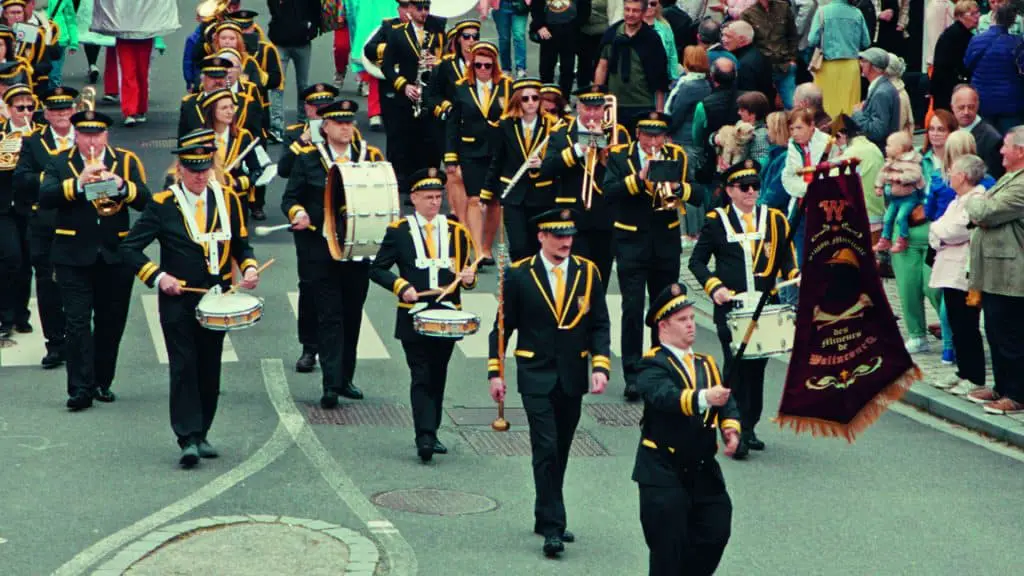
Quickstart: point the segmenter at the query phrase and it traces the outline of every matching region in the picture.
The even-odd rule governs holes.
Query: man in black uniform
[[[580,415],[582,398],[587,392],[602,394],[606,386],[610,369],[610,326],[603,283],[593,262],[570,254],[576,229],[571,209],[553,209],[534,218],[541,249],[539,253],[513,263],[504,273],[503,313],[505,342],[518,330],[518,343],[514,354],[517,359],[517,384],[529,422],[535,490],[535,533],[544,535],[543,553],[552,558],[564,550],[564,542],[574,542],[575,536],[566,529],[566,515],[562,490],[570,448]],[[506,352],[498,347],[499,325],[497,321],[490,335],[488,367],[491,395],[496,402],[505,399],[506,385],[500,374],[500,363]]]
[[[219,454],[206,439],[216,411],[220,385],[221,357],[225,332],[206,329],[196,319],[195,311],[202,295],[183,291],[183,287],[228,290],[232,281],[232,261],[244,272],[241,288],[252,289],[258,285],[257,264],[248,240],[241,199],[231,189],[221,187],[210,173],[216,148],[213,133],[204,130],[199,139],[190,134],[179,140],[177,173],[182,182],[156,194],[119,248],[126,267],[148,286],[159,289],[160,321],[169,359],[171,425],[182,451],[179,460],[182,467],[191,468],[202,458],[216,458]],[[156,239],[160,244],[160,264],[153,263],[143,252]]]
[[[721,429],[727,456],[735,452],[739,444],[740,426],[736,404],[728,389],[722,386],[720,374],[712,356],[694,353],[692,347],[696,339],[695,311],[683,285],[674,282],[653,299],[646,319],[647,325],[656,330],[661,344],[647,352],[639,366],[638,389],[645,402],[641,423],[642,434],[636,457],[632,478],[639,485],[641,522],[649,551],[649,575],[654,576],[709,576],[714,573],[730,536],[732,506],[719,465],[714,458],[717,448],[715,428]]]
[[[448,367],[456,339],[422,335],[413,330],[413,307],[420,301],[423,308],[461,308],[459,285],[471,290],[476,284],[475,270],[472,266],[475,249],[466,226],[438,215],[441,208],[445,176],[435,168],[429,168],[413,175],[411,197],[416,213],[391,223],[370,271],[371,280],[394,293],[399,299],[395,327],[395,338],[401,340],[411,377],[411,397],[417,452],[423,462],[430,462],[434,453],[447,454],[447,448],[437,439],[437,430],[440,424]],[[419,293],[448,287],[456,278],[460,281],[438,304],[434,295],[420,297]],[[390,270],[394,265],[398,266],[399,276]]]
[[[387,83],[394,87],[396,95],[393,107],[388,112],[393,114],[386,122],[399,126],[394,138],[387,141],[389,160],[393,163],[401,194],[408,195],[411,174],[421,169],[440,165],[441,145],[433,140],[431,114],[426,86],[419,86],[430,79],[421,77],[437,65],[442,57],[445,34],[445,19],[429,15],[430,0],[411,0],[410,20],[391,29],[388,33],[382,68]]]
[[[794,279],[799,274],[794,246],[786,241],[789,225],[785,216],[780,210],[756,205],[760,190],[759,165],[755,160],[747,160],[729,168],[724,174],[725,189],[731,204],[709,212],[698,242],[690,256],[689,268],[715,305],[714,316],[727,372],[733,359],[732,338],[727,323],[727,314],[738,304],[745,310],[754,310],[762,292],[775,289],[775,278],[769,276],[776,259],[782,259],[781,273],[785,279]],[[735,458],[744,459],[750,450],[763,450],[765,445],[753,432],[762,412],[764,377],[767,359],[744,359],[738,367],[737,376],[733,384],[740,413],[743,432]],[[713,256],[716,270],[711,271],[708,266]],[[774,295],[771,302],[778,303],[778,298]]]
[[[199,90],[183,97],[180,106],[178,128],[178,137],[180,138],[192,131],[205,127],[205,119],[201,110],[201,104],[205,95],[219,89],[227,88],[228,69],[233,65],[227,60],[214,55],[203,59],[202,63]]]
[[[13,177],[19,154],[26,139],[42,126],[32,122],[32,117],[35,106],[35,97],[27,84],[15,84],[4,91],[2,96],[10,117],[0,119],[0,184],[0,339],[8,338],[12,333],[30,333],[34,330],[29,320],[30,313],[28,307],[30,296],[32,271],[30,257],[28,223],[32,206],[16,194]]]
[[[625,382],[624,396],[633,402],[639,398],[636,388],[637,369],[643,350],[643,325],[645,293],[650,300],[670,284],[678,280],[681,254],[679,206],[691,200],[691,188],[685,181],[687,157],[682,147],[665,142],[669,116],[656,112],[650,112],[637,119],[637,141],[631,144],[621,144],[611,150],[604,182],[604,193],[615,207],[614,220],[614,248],[619,285],[622,296],[622,319],[621,348]],[[647,176],[653,160],[666,160],[680,164],[677,181],[657,183]],[[652,334],[652,342],[656,344],[656,334]]]
[[[365,45],[363,55],[366,60],[374,63],[378,68],[382,67],[388,39],[391,30],[397,28],[409,20],[412,9],[411,1],[403,0],[398,0],[398,17],[383,20],[381,25]],[[371,130],[378,131],[381,123],[386,131],[386,142],[394,142],[400,133],[398,125],[387,120],[393,116],[393,110],[396,94],[393,86],[387,81],[379,81],[378,86],[378,93],[381,117],[380,124],[375,124],[372,118],[370,124]],[[388,146],[388,160],[393,162],[391,146]]]
[[[605,125],[606,94],[602,86],[593,86],[577,90],[577,116],[560,129],[552,133],[541,169],[542,176],[558,179],[561,191],[555,199],[559,206],[571,206],[581,214],[577,223],[578,233],[574,240],[575,252],[595,262],[604,282],[609,282],[612,262],[612,235],[613,209],[603,189],[607,159],[612,144],[629,144],[631,140],[626,129],[620,124],[615,126]],[[598,148],[596,139],[607,139],[607,144],[602,148]],[[585,178],[590,183],[584,191]]]
[[[384,161],[380,150],[354,138],[356,103],[350,100],[340,100],[321,109],[323,143],[303,147],[294,164],[282,201],[282,210],[293,225],[299,258],[300,277],[308,278],[313,289],[315,314],[317,319],[317,348],[323,373],[323,394],[320,403],[323,408],[330,409],[337,407],[339,395],[353,399],[363,399],[363,394],[353,383],[356,360],[356,353],[363,308],[369,284],[369,261],[336,261],[332,256],[323,233],[326,180],[331,163]],[[334,205],[340,206],[340,194],[335,194]]]
[[[19,205],[29,206],[28,231],[31,264],[34,271],[38,309],[47,351],[41,363],[43,368],[51,369],[63,365],[66,321],[60,291],[56,282],[51,258],[56,226],[56,210],[43,208],[39,204],[39,192],[44,170],[58,154],[72,147],[75,141],[75,132],[70,120],[78,92],[72,88],[56,87],[43,98],[45,125],[23,141],[13,179]]]
[[[132,288],[132,272],[123,262],[117,247],[129,231],[129,216],[125,204],[141,212],[150,198],[141,161],[132,151],[107,146],[107,130],[113,119],[99,112],[83,111],[70,117],[77,133],[75,146],[57,155],[45,169],[39,195],[40,207],[57,209],[57,217],[52,258],[67,317],[66,351],[68,384],[68,409],[79,410],[90,407],[94,398],[103,402],[112,402],[116,397],[110,390],[114,377],[120,343],[128,313]],[[88,201],[85,187],[112,180],[117,195]]]

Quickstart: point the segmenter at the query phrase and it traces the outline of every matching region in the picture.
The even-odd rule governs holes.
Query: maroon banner
[[[797,433],[809,431],[816,435],[845,437],[850,442],[880,416],[891,402],[897,401],[921,375],[906,349],[877,270],[860,177],[852,165],[840,170],[848,173],[833,177],[817,175],[809,187],[803,204],[805,229],[804,252],[794,346],[776,422],[794,429]]]

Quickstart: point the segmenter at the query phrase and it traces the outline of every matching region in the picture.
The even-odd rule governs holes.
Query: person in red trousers
[[[334,83],[339,89],[343,87],[348,69],[351,48],[349,28],[347,24],[334,31],[333,53],[335,70]]]

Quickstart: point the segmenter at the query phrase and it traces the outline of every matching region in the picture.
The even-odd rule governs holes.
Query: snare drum
[[[428,309],[417,313],[412,316],[414,329],[417,333],[426,336],[455,339],[475,334],[480,328],[480,318],[472,313],[458,310],[446,309]]]
[[[216,331],[231,331],[244,329],[252,326],[262,318],[263,303],[262,299],[243,293],[219,294],[211,292],[203,296],[196,308],[196,317],[202,327]]]
[[[349,261],[372,260],[378,252],[389,224],[400,217],[400,209],[397,180],[391,164],[387,162],[339,163],[332,165],[326,183],[337,200],[340,211],[336,221],[337,238],[341,249],[340,260]]]
[[[791,305],[766,305],[744,353],[745,359],[760,359],[788,353],[792,351],[794,341],[796,313]],[[732,336],[731,346],[733,353],[737,351],[745,335],[753,315],[753,310],[739,310],[727,313],[727,324]]]

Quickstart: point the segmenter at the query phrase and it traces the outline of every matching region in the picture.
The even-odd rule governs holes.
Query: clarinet
[[[424,31],[424,43],[420,48],[419,63],[416,75],[416,82],[419,89],[419,95],[413,103],[413,118],[420,118],[422,111],[423,92],[427,89],[427,80],[431,70],[425,65],[425,59],[430,53],[430,47],[432,43],[432,33],[428,31]]]

